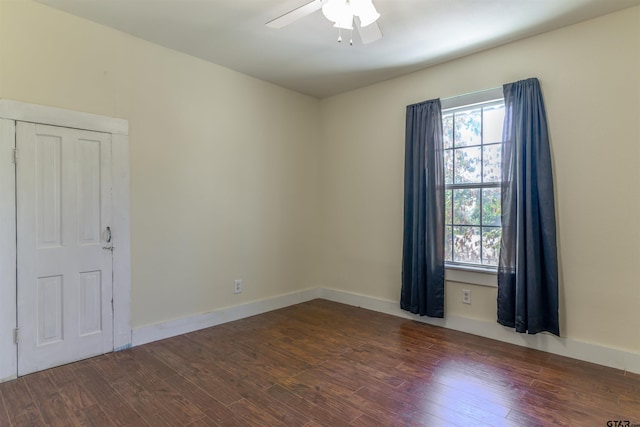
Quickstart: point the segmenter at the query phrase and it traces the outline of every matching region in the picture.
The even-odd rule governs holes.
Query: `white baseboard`
[[[319,298],[321,293],[320,287],[276,296],[240,305],[226,307],[210,312],[136,328],[132,332],[132,345],[136,346],[206,328],[278,309]]]
[[[0,378],[0,383],[5,382],[19,378],[17,376],[17,374],[14,374],[9,376]]]
[[[495,322],[449,315],[444,319],[438,319],[413,315],[399,308],[399,302],[327,288],[314,288],[235,306],[227,307],[207,313],[136,328],[132,332],[133,346],[140,345],[251,316],[319,298],[350,305],[447,328],[526,347],[640,374],[640,354],[567,338],[560,338],[550,334],[527,335],[518,333]]]

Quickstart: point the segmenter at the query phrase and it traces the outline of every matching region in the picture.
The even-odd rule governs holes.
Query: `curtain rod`
[[[440,98],[441,104],[442,110],[454,108],[461,106],[468,105],[499,99],[503,97],[503,86],[496,87],[454,96],[446,98]],[[427,101],[427,100],[411,104],[407,106],[417,105]]]
[[[442,110],[467,105],[489,101],[503,97],[503,86],[478,91],[441,99]]]

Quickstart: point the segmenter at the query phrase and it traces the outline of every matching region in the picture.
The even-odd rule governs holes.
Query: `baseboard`
[[[281,295],[270,298],[255,301],[244,304],[222,308],[214,311],[136,328],[132,332],[132,345],[136,346],[206,328],[278,309],[319,298],[321,293],[321,288],[315,288]]]
[[[640,354],[568,338],[559,337],[549,334],[541,334],[531,335],[516,333],[512,329],[501,326],[498,323],[452,315],[446,315],[444,319],[429,318],[412,314],[400,309],[399,302],[375,298],[369,296],[351,293],[339,290],[322,288],[320,297],[332,301],[360,307],[388,314],[418,321],[509,343],[581,360],[631,372],[640,374]]]
[[[115,347],[113,351],[115,352],[122,351],[132,348],[132,344],[131,343],[127,343],[127,344],[117,347]]]
[[[452,315],[448,315],[445,319],[439,319],[417,316],[400,309],[397,301],[386,300],[334,289],[322,288],[313,288],[305,290],[281,295],[240,305],[227,307],[210,312],[136,328],[132,332],[132,345],[136,346],[236,320],[319,298],[363,308],[472,334],[530,348],[640,374],[640,354],[567,338],[560,338],[550,334],[529,335],[516,333],[511,329],[492,322]]]
[[[18,378],[16,374],[14,374],[9,376],[1,378],[0,379],[0,383],[6,382],[12,380],[14,380]]]

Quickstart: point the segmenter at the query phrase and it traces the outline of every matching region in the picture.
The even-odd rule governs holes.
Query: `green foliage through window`
[[[503,100],[443,111],[445,183],[446,187],[445,211],[445,260],[450,264],[469,264],[481,266],[495,267],[498,263],[501,235],[501,192],[500,188],[501,170],[502,129],[504,114],[504,102]]]

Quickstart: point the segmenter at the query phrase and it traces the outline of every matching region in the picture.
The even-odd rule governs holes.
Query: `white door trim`
[[[15,202],[15,169],[13,162],[15,143],[15,121],[23,121],[109,133],[112,135],[112,195],[113,205],[112,214],[114,255],[113,264],[114,350],[120,350],[131,346],[131,321],[130,228],[130,191],[128,125],[128,120],[9,100],[0,99],[0,198],[2,202],[0,206],[0,382],[15,378],[17,374],[17,354],[13,333],[16,323],[16,233]]]
[[[15,143],[15,122],[0,117],[0,252],[0,382],[17,377],[17,349],[14,342],[13,331],[16,325],[16,229],[15,206],[15,168],[13,162]]]
[[[87,130],[120,135],[128,135],[128,120],[119,118],[115,118],[88,113],[75,111],[5,99],[0,99],[0,118],[64,127]]]

